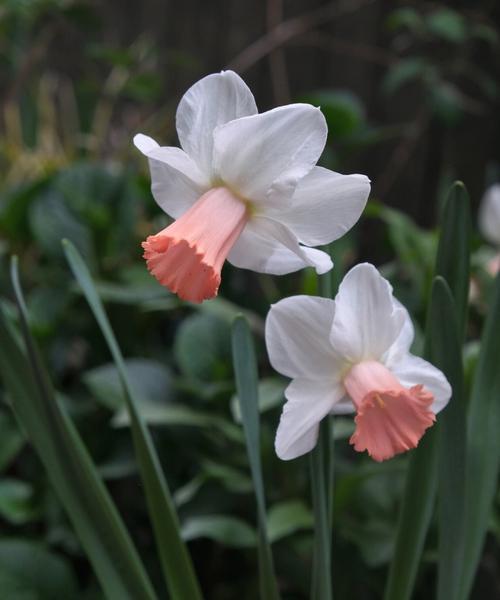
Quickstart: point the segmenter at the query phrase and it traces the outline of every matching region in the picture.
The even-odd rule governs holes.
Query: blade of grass
[[[493,503],[497,487],[497,481],[500,464],[500,372],[498,361],[498,343],[500,332],[500,273],[495,281],[495,291],[483,331],[480,352],[469,403],[467,430],[465,540],[465,552],[462,570],[461,589],[462,600],[469,598],[488,528]]]
[[[195,600],[202,598],[199,586],[187,548],[180,535],[180,527],[173,501],[149,432],[142,420],[137,407],[137,401],[130,383],[123,357],[96,289],[89,271],[79,253],[71,242],[64,240],[63,245],[65,254],[73,274],[79,283],[107,343],[116,366],[124,389],[127,407],[130,417],[132,433],[142,480],[145,488],[150,517],[152,521],[155,538],[166,583],[172,597],[179,600],[191,599]]]
[[[133,600],[140,598],[154,600],[156,596],[136,550],[108,493],[97,473],[94,465],[72,422],[58,404],[51,384],[28,326],[26,310],[17,272],[17,261],[13,258],[11,272],[16,301],[19,310],[22,333],[29,359],[22,350],[12,327],[0,309],[0,369],[5,387],[9,394],[15,416],[36,450],[79,538],[107,598],[111,600]]]
[[[248,455],[256,497],[259,538],[258,550],[260,579],[261,599],[266,600],[280,599],[274,569],[272,553],[267,534],[267,523],[263,481],[260,454],[260,433],[258,403],[258,377],[254,347],[251,334],[247,320],[243,316],[235,317],[232,329],[232,343],[233,365]]]
[[[433,329],[433,343],[429,350],[429,360],[444,373],[452,387],[453,393],[449,403],[438,417],[437,427],[438,437],[438,528],[439,535],[437,600],[458,600],[464,550],[465,492],[465,449],[466,431],[464,385],[461,345],[455,315],[456,309],[450,288],[442,277],[437,277],[433,284],[432,294],[435,300],[431,305],[430,319]]]

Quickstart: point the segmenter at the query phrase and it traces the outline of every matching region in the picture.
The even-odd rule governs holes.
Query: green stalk
[[[333,453],[332,418],[328,416],[320,422],[318,442],[309,457],[309,464],[313,510],[314,514],[314,548],[311,593],[312,600],[329,600],[333,599],[332,582],[332,559],[331,554],[333,507]],[[331,298],[332,294],[332,277],[330,272],[318,277],[318,289],[321,296]]]

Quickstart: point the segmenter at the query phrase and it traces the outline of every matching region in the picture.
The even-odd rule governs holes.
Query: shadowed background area
[[[141,258],[140,241],[169,222],[151,198],[146,161],[130,142],[138,131],[152,136],[163,145],[176,145],[175,109],[186,88],[208,73],[232,68],[243,77],[255,95],[260,112],[288,102],[308,102],[321,107],[329,125],[329,138],[320,164],[343,173],[362,172],[372,179],[372,198],[358,226],[333,246],[334,286],[351,264],[367,259],[381,267],[414,317],[419,348],[436,247],[435,227],[446,190],[455,178],[465,181],[475,212],[486,187],[500,178],[500,6],[492,0],[449,2],[392,2],[381,0],[153,1],[2,0],[0,12],[0,290],[9,298],[8,258],[17,253],[33,329],[58,392],[86,442],[124,516],[156,585],[162,586],[123,407],[123,395],[107,349],[65,263],[59,240],[69,237],[83,255],[96,280],[152,430],[207,599],[257,598],[253,489],[235,403],[228,327],[235,314],[245,310],[257,339],[263,408],[263,460],[276,564],[285,598],[308,598],[312,537],[306,462],[280,463],[274,454],[273,441],[286,382],[271,372],[262,341],[263,321],[270,303],[289,294],[317,292],[316,276],[309,270],[279,278],[226,268],[220,298],[199,307],[183,304],[151,279]],[[4,393],[0,416],[0,590],[5,583],[13,600],[35,592],[44,598],[101,598],[94,575],[37,459],[13,421]],[[337,599],[380,599],[391,554],[407,456],[376,466],[348,446],[353,420],[341,418],[335,432],[338,447],[334,552]],[[500,591],[497,503],[474,598]],[[490,283],[479,278],[472,306],[467,360],[473,365]],[[415,598],[428,598],[434,588],[435,536],[431,535]],[[476,232],[473,243],[480,264],[482,241]],[[13,312],[12,302],[3,297],[4,310]],[[36,578],[42,563],[46,577]]]

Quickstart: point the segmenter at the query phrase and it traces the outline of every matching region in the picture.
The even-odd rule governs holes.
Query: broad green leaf
[[[312,529],[314,523],[312,514],[309,508],[302,502],[298,500],[292,500],[273,505],[268,512],[267,526],[269,539],[273,543],[300,530],[308,529]]]
[[[229,439],[236,442],[241,443],[242,439],[241,431],[232,423],[223,418],[210,413],[190,408],[184,404],[166,403],[162,403],[147,401],[141,401],[138,399],[137,408],[143,421],[149,425],[174,425],[181,426],[198,427],[210,430],[215,430],[223,434]],[[117,427],[130,426],[131,418],[126,408],[122,408],[113,416],[112,424]]]
[[[233,324],[232,335],[233,366],[247,448],[247,452],[254,485],[257,504],[257,514],[259,535],[258,548],[261,596],[263,600],[272,600],[280,598],[274,569],[272,553],[267,534],[267,523],[263,481],[260,457],[260,434],[258,384],[258,377],[255,353],[252,337],[248,323],[243,316],[236,318]]]
[[[104,591],[110,600],[120,600],[140,598],[154,599],[155,595],[141,562],[124,526],[72,422],[58,404],[51,385],[27,325],[24,302],[19,285],[16,265],[13,261],[12,276],[21,319],[22,332],[29,357],[29,362],[12,332],[12,327],[6,325],[4,313],[0,310],[0,370],[16,417],[37,452],[89,558]]]
[[[43,544],[25,539],[9,538],[3,538],[0,542],[0,587],[2,598],[16,600],[55,600],[78,598],[76,579],[70,568],[69,564],[61,557],[52,552]]]
[[[469,598],[488,528],[493,501],[496,493],[500,460],[500,371],[498,363],[498,343],[500,332],[500,274],[496,277],[494,297],[489,307],[488,315],[482,334],[480,351],[468,409],[466,476],[465,551],[462,571],[461,592],[462,600]]]
[[[0,479],[0,515],[6,520],[13,524],[22,524],[34,519],[37,516],[38,512],[33,504],[33,489],[29,484],[23,481],[8,478]]]
[[[460,339],[464,338],[465,332],[470,276],[469,268],[470,254],[470,224],[471,218],[470,213],[468,193],[463,183],[457,181],[451,187],[447,196],[442,217],[442,226],[436,262],[436,269],[435,274],[443,277],[451,289],[456,309],[456,321],[459,328]]]
[[[135,358],[124,361],[133,391],[140,402],[162,403],[171,400],[172,388],[170,371],[162,364],[157,361],[147,359]],[[112,362],[95,368],[83,374],[83,380],[95,398],[105,406],[113,410],[117,410],[126,405],[126,400],[118,369]]]
[[[459,44],[465,42],[467,35],[467,28],[465,18],[458,12],[448,8],[441,8],[430,13],[426,19],[426,25],[430,32],[446,41]]]
[[[382,83],[382,91],[389,95],[394,93],[407,83],[421,79],[427,74],[431,67],[425,59],[420,57],[410,57],[401,59],[394,65],[390,67]]]
[[[257,537],[255,531],[248,524],[241,520],[234,517],[222,515],[206,515],[188,518],[182,526],[182,538],[187,541],[199,538],[208,538],[227,546],[235,548],[254,547],[257,543]]]
[[[201,598],[201,594],[188,551],[180,536],[180,528],[174,504],[149,432],[142,419],[138,407],[138,402],[131,384],[124,360],[102,304],[95,288],[89,271],[75,247],[67,239],[64,243],[64,250],[71,268],[83,291],[107,343],[121,378],[131,422],[134,443],[139,466],[146,493],[150,517],[152,521],[157,546],[167,585],[173,598],[181,600],[185,598]]]
[[[361,128],[365,121],[365,110],[360,98],[350,91],[342,90],[323,90],[307,94],[302,101],[321,107],[321,110],[324,115],[328,125],[328,129],[333,138],[338,140],[354,133]]]
[[[196,380],[211,381],[224,378],[229,375],[230,345],[230,328],[225,320],[210,314],[196,313],[184,319],[178,329],[174,345],[174,353],[178,366],[185,375]]]
[[[60,244],[61,232],[65,232],[68,238],[76,245],[87,260],[94,262],[94,251],[90,229],[67,205],[63,197],[51,188],[37,199],[30,207],[29,217],[33,235],[40,247],[49,257],[58,258],[62,255]]]

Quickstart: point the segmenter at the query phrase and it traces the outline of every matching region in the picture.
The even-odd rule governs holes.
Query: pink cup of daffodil
[[[284,392],[287,399],[277,431],[275,446],[278,456],[285,460],[292,459],[309,452],[317,443],[319,422],[330,413],[337,414],[356,412],[355,431],[350,440],[356,451],[367,451],[375,461],[382,461],[416,446],[424,433],[435,421],[435,416],[447,403],[451,395],[451,388],[444,375],[430,363],[411,354],[409,350],[414,337],[414,330],[407,310],[393,297],[391,286],[372,265],[366,263],[355,266],[345,277],[334,300],[316,297],[298,296],[287,298],[272,306],[266,321],[266,343],[271,363],[276,370],[293,380]]]
[[[370,190],[369,181],[364,175],[342,175],[316,166],[327,139],[327,124],[319,109],[307,104],[291,104],[259,114],[252,93],[240,77],[232,71],[206,76],[190,88],[180,101],[175,119],[181,148],[161,147],[151,138],[141,134],[135,135],[134,144],[149,159],[153,196],[161,208],[176,220],[173,224],[143,241],[144,254],[148,268],[160,283],[186,300],[199,302],[216,296],[220,284],[222,267],[226,259],[235,266],[260,272],[281,275],[312,265],[321,274],[333,268],[328,254],[310,247],[326,244],[340,237],[356,223],[364,207]]]

